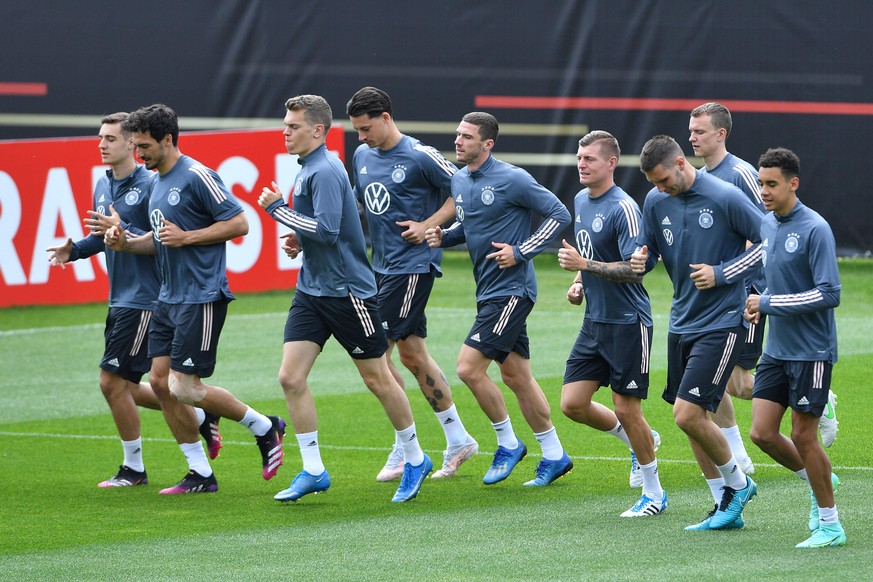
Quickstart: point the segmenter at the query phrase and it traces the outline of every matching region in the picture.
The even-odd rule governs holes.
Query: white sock
[[[716,504],[720,503],[723,493],[722,488],[725,484],[724,478],[719,478],[713,479],[706,479],[707,484],[710,488],[711,494]]]
[[[643,485],[642,494],[660,503],[663,497],[663,489],[660,483],[658,472],[657,458],[650,463],[645,465],[640,465],[643,479]]]
[[[211,476],[213,472],[207,458],[201,440],[194,443],[185,443],[178,445],[185,456],[190,469],[205,477]]]
[[[510,418],[507,416],[506,420],[496,423],[491,423],[494,429],[497,437],[498,446],[502,446],[507,449],[513,450],[519,447],[519,442],[513,430]]]
[[[835,505],[834,507],[830,508],[819,507],[819,519],[821,525],[831,525],[839,522],[838,516],[838,512]]]
[[[142,441],[141,437],[134,440],[128,441],[121,440],[124,454],[124,458],[123,465],[140,472],[144,471],[144,468],[142,452]]]
[[[448,448],[460,446],[468,440],[469,436],[457,412],[454,404],[448,409],[441,412],[434,412],[441,425],[445,434]]]
[[[541,446],[544,459],[554,461],[560,460],[563,457],[564,451],[560,441],[557,435],[555,427],[552,427],[551,429],[534,435]]]
[[[304,433],[299,433],[295,435],[297,439],[300,450],[303,463],[303,469],[312,476],[320,476],[325,470],[320,454],[320,450],[318,442],[318,431]]]
[[[238,423],[250,430],[254,436],[262,436],[268,432],[272,427],[272,422],[269,418],[248,406],[245,416]]]
[[[717,467],[723,478],[726,486],[736,490],[744,489],[747,485],[746,477],[739,466],[735,458],[733,455],[727,464]]]
[[[612,429],[605,432],[614,436],[626,444],[628,448],[632,450],[632,447],[629,438],[620,421],[616,421],[616,425]]]
[[[205,421],[206,415],[204,410],[200,408],[196,407],[193,407],[198,426],[199,426]]]
[[[405,462],[409,463],[413,466],[418,466],[424,461],[424,455],[419,443],[415,429],[414,422],[410,427],[397,432],[397,436],[401,440]]]
[[[807,472],[805,468],[798,471],[795,471],[794,474],[796,475],[806,483],[809,485],[809,480]]]
[[[724,435],[735,458],[740,459],[744,459],[749,456],[744,445],[738,426],[734,425],[733,427],[721,428],[721,430]]]

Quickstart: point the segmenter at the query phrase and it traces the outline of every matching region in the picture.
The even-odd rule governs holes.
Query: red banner
[[[85,236],[84,218],[91,207],[94,186],[107,167],[98,163],[98,138],[88,138],[0,141],[0,307],[47,304],[64,304],[103,301],[108,297],[108,283],[103,255],[73,262],[64,269],[49,266],[47,248],[63,244],[67,237],[77,241]],[[216,170],[244,207],[250,226],[248,236],[228,242],[228,276],[232,291],[241,292],[289,289],[295,286],[300,259],[291,262],[281,251],[278,235],[289,230],[264,213],[257,205],[257,199],[263,187],[275,180],[287,198],[300,167],[296,157],[287,154],[281,129],[266,130],[182,133],[179,140],[180,151]],[[344,160],[344,140],[342,127],[334,126],[328,134],[327,145]]]

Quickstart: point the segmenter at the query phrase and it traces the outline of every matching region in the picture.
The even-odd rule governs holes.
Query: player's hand
[[[429,247],[434,248],[440,248],[443,238],[443,232],[442,227],[438,226],[431,228],[427,229],[425,233],[425,239]]]
[[[265,209],[277,200],[282,199],[282,195],[276,182],[272,182],[272,189],[268,187],[264,187],[258,199],[258,203],[261,208]]]
[[[747,320],[756,325],[760,319],[760,295],[754,294],[750,294],[747,298],[745,304],[745,310],[744,314]]]
[[[121,222],[121,216],[115,211],[114,206],[110,204],[109,208],[110,214],[107,216],[92,210],[88,211],[89,217],[83,219],[86,227],[90,229],[92,235],[97,236],[104,236],[107,230],[113,226],[120,226]]]
[[[498,250],[489,254],[484,258],[489,259],[494,259],[497,263],[500,269],[506,269],[515,266],[517,263],[514,253],[513,247],[509,244],[503,243],[491,242],[492,246]]]
[[[558,258],[559,266],[564,269],[570,271],[582,271],[587,269],[588,264],[588,260],[580,255],[577,249],[562,239],[562,247],[558,251]]]
[[[63,245],[54,247],[49,247],[45,250],[50,253],[48,260],[52,266],[59,266],[63,269],[65,269],[65,265],[69,260],[73,246],[73,241],[70,237]]]
[[[707,264],[690,264],[692,272],[689,276],[699,290],[703,290],[717,287],[716,286],[716,280],[714,270],[712,266]]]
[[[295,259],[303,251],[300,245],[295,231],[293,231],[280,235],[280,239],[282,239],[282,249],[290,259]]]
[[[583,285],[581,281],[574,281],[568,290],[567,294],[567,298],[570,303],[574,305],[581,305],[583,301],[584,297],[584,290]]]
[[[109,248],[116,251],[123,251],[127,242],[126,231],[118,226],[111,226],[106,232],[104,236],[104,245]]]
[[[163,246],[178,248],[186,245],[186,231],[181,230],[179,227],[165,218],[162,218],[162,225],[158,232],[158,238]]]
[[[645,273],[646,264],[649,258],[649,254],[646,244],[633,252],[630,260],[630,264],[633,272],[639,275],[644,275]]]
[[[427,227],[426,229],[426,224],[410,220],[403,221],[395,221],[396,225],[405,229],[401,234],[402,238],[408,243],[416,245],[425,242]]]

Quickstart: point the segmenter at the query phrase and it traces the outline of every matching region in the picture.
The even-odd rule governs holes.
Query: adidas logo
[[[695,387],[689,390],[689,394],[694,395],[692,396],[700,397],[700,392],[698,387]]]
[[[577,214],[575,218],[575,222],[577,223],[581,223],[581,217]]]
[[[107,362],[109,364],[107,365],[115,366],[119,366],[119,362],[117,358],[113,358]]]
[[[352,354],[363,354],[363,350],[360,347],[356,346],[352,352]]]
[[[663,225],[670,225],[672,224],[668,216],[665,216],[661,223]]]
[[[105,196],[101,194],[100,198],[99,198],[98,202],[105,202]]]
[[[798,401],[798,405],[809,405],[809,402],[805,395]]]
[[[365,166],[360,170],[359,174],[363,175],[367,175],[368,174],[366,166]]]
[[[626,390],[634,390],[638,389],[638,386],[634,380],[633,380],[626,386]]]
[[[463,202],[463,199],[461,194],[460,193],[456,199],[456,202]]]
[[[183,364],[181,365],[190,367],[194,366],[194,364],[191,358],[187,358],[183,363]]]
[[[317,441],[313,440],[306,445],[309,447],[313,447],[318,446],[318,445]]]
[[[446,419],[443,424],[446,425],[450,424],[454,422],[454,418],[450,417]]]
[[[417,437],[416,433],[413,433],[409,438],[407,442],[411,442],[415,440]]]
[[[388,330],[389,328],[388,322],[387,321],[383,321],[382,324],[382,326],[384,330]]]
[[[479,333],[475,333],[474,335],[469,338],[471,339],[469,340],[479,342],[480,340],[481,342]]]
[[[138,447],[134,452],[134,454],[140,454],[142,451],[141,447]]]

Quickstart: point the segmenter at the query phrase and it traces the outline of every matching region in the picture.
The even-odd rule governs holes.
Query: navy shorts
[[[668,334],[668,366],[667,383],[663,395],[664,400],[673,405],[677,397],[695,404],[711,412],[716,411],[723,397],[727,382],[735,365],[738,354],[738,344],[746,328],[742,326],[733,328],[693,334]]]
[[[758,324],[750,324],[743,337],[744,341],[740,345],[738,358],[736,364],[746,370],[752,370],[756,368],[763,352],[763,347],[765,332],[766,318],[766,314],[761,313]]]
[[[647,326],[640,322],[633,324],[614,324],[593,322],[586,318],[567,361],[563,384],[589,380],[598,381],[600,386],[611,386],[614,393],[647,399],[649,377],[650,347],[653,333],[652,326]]]
[[[149,371],[150,367],[146,340],[152,315],[151,311],[133,308],[113,307],[108,310],[104,332],[105,344],[104,356],[100,364],[101,369],[121,377],[130,382],[139,383],[143,375]]]
[[[477,350],[492,360],[503,363],[511,352],[515,352],[528,360],[530,356],[529,339],[526,333],[526,319],[535,305],[529,298],[520,296],[507,296],[487,300],[477,304],[477,316],[472,329],[463,343]]]
[[[169,304],[159,301],[152,318],[149,334],[149,357],[170,356],[170,368],[176,371],[205,378],[211,376],[214,370],[220,334],[226,318],[229,300],[223,298],[214,302],[202,304]]]
[[[820,418],[826,406],[831,383],[833,364],[826,361],[790,361],[777,359],[765,354],[758,365],[755,376],[753,398],[768,400],[799,412],[807,413]]]
[[[427,322],[425,314],[425,310],[435,279],[433,273],[390,275],[376,273],[376,280],[378,288],[377,301],[383,329],[385,329],[388,338],[393,341],[402,340],[412,335],[424,338],[427,336]]]
[[[309,295],[298,290],[295,294],[285,325],[284,341],[311,341],[323,347],[332,334],[353,359],[372,359],[381,357],[388,349],[387,337],[382,325],[375,297],[366,299],[361,299],[351,295],[343,297],[321,297]]]

